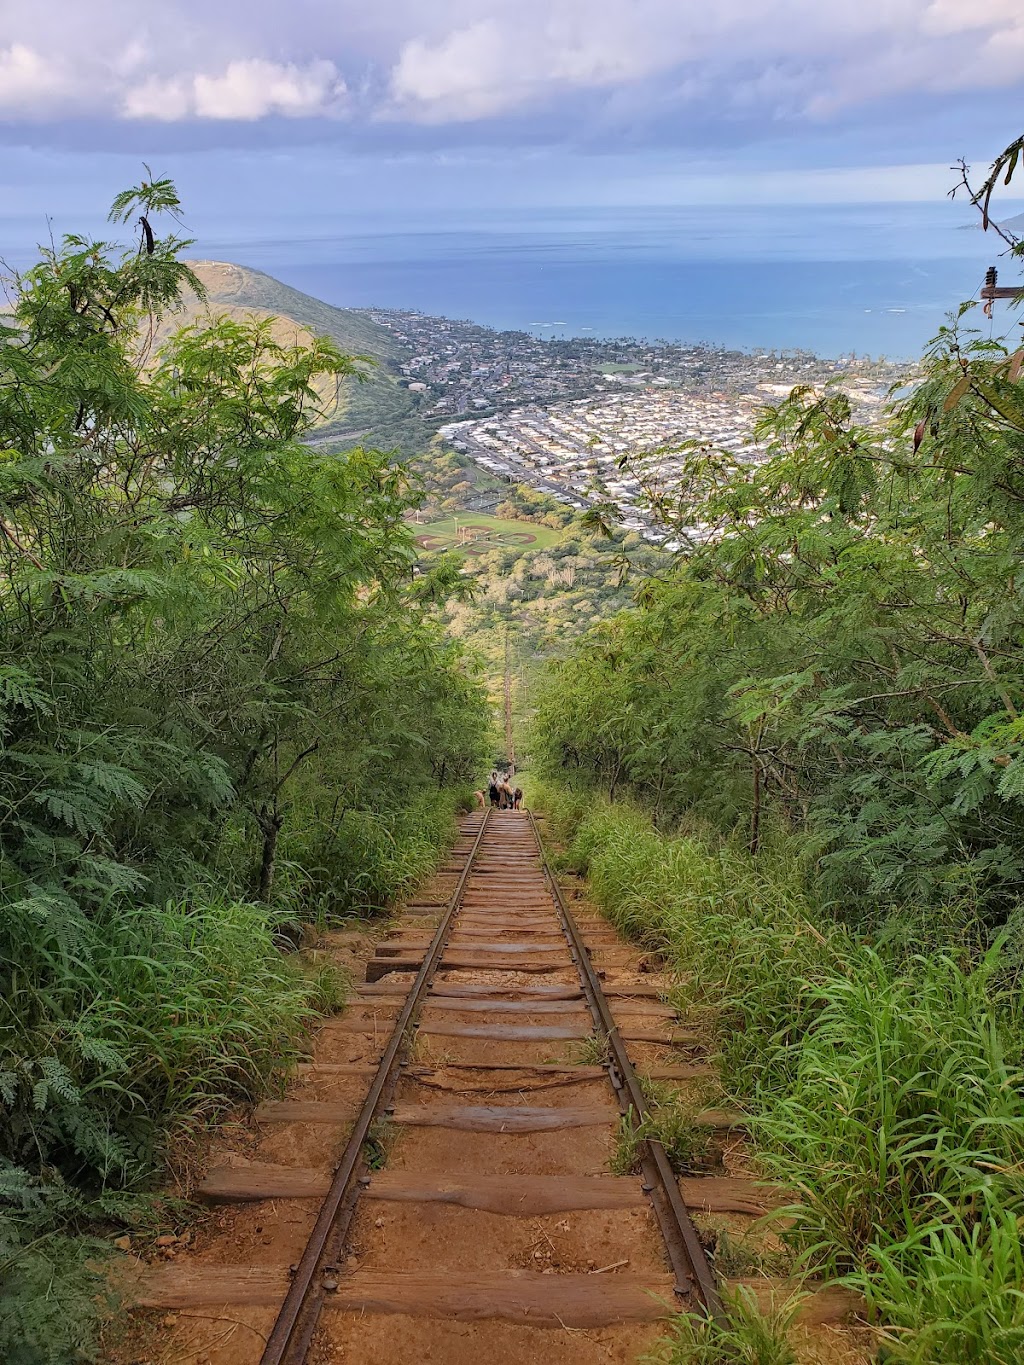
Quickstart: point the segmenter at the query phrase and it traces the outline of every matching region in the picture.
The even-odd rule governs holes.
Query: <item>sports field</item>
[[[472,556],[481,556],[499,548],[535,549],[550,546],[560,538],[561,532],[533,522],[505,520],[482,513],[467,512],[444,520],[414,526],[416,542],[422,549],[434,551],[455,549]]]

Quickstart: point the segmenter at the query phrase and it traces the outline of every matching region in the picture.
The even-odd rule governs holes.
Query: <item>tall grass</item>
[[[43,893],[4,899],[3,867],[0,863],[0,1360],[11,1365],[59,1365],[95,1358],[97,1317],[104,1287],[98,1254],[104,1246],[89,1235],[99,1225],[108,1229],[135,1215],[177,1134],[257,1099],[280,1083],[301,1049],[307,1023],[338,1001],[342,983],[326,972],[310,973],[287,950],[294,919],[375,910],[428,873],[453,837],[460,794],[447,790],[421,794],[391,813],[348,812],[332,822],[319,818],[314,805],[290,842],[282,841],[274,910],[211,891],[211,876],[189,865],[193,892],[159,906],[116,895],[87,913],[69,899]]]
[[[87,917],[60,903],[36,898],[5,905],[0,933],[0,1198],[0,1359],[15,1365],[56,1365],[91,1357],[102,1283],[97,1271],[97,1244],[77,1235],[100,1219],[110,1225],[131,1205],[121,1192],[143,1189],[159,1163],[168,1134],[183,1122],[209,1119],[264,1092],[296,1055],[306,1021],[333,996],[333,983],[324,976],[306,976],[278,948],[275,917],[263,907],[226,901],[172,903],[160,908],[111,899]]]
[[[794,1081],[785,1094],[764,1097],[769,1106],[758,1126],[774,1173],[802,1191],[791,1239],[799,1241],[808,1262],[833,1273],[849,1272],[872,1261],[872,1246],[916,1238],[922,1229],[950,1219],[974,1221],[995,1196],[997,1204],[1016,1203],[1016,1173],[1024,1159],[1024,1103],[1021,1074],[1008,1062],[1003,1034],[993,1009],[995,952],[968,973],[947,957],[914,959],[893,969],[869,948],[859,947],[848,962],[849,977],[828,980],[821,987],[822,1006],[814,1026],[797,1050]]]
[[[304,821],[293,823],[282,843],[282,865],[279,893],[298,914],[315,918],[377,911],[428,875],[439,855],[454,839],[456,813],[473,802],[469,792],[433,788],[419,791],[400,807],[382,811],[344,810],[339,814],[329,806],[321,813],[313,803]]]
[[[61,924],[35,914],[24,902],[6,908],[4,955],[13,965],[0,1006],[0,1097],[6,1121],[0,1129],[0,1155],[35,1169],[41,1164],[61,1169],[80,1184],[130,1183],[149,1170],[162,1132],[181,1115],[209,1115],[258,1094],[293,1058],[305,1023],[324,998],[325,980],[305,978],[277,947],[274,917],[265,909],[241,902],[173,903],[160,909],[110,900],[94,916],[77,919],[73,945],[60,936]]]
[[[968,1227],[961,1220],[925,1227],[897,1247],[873,1247],[873,1273],[856,1276],[878,1318],[886,1325],[885,1335],[887,1360],[905,1365],[1017,1365],[1024,1356],[1024,1248],[1018,1211],[993,1209]]]
[[[742,1289],[727,1298],[728,1317],[717,1322],[688,1312],[674,1319],[668,1336],[660,1345],[655,1354],[642,1358],[642,1365],[797,1365],[797,1358],[787,1339],[788,1330],[799,1310],[799,1295],[786,1304],[763,1311],[750,1291]]]
[[[570,840],[568,860],[588,871],[593,894],[611,919],[630,935],[661,950],[688,979],[684,999],[705,1009],[716,1027],[723,1080],[750,1113],[766,1174],[794,1192],[784,1236],[805,1268],[861,1288],[885,1332],[890,1359],[909,1362],[1007,1362],[1019,1359],[1024,1330],[1019,1219],[1024,1218],[1024,1082],[1016,973],[1008,970],[1000,943],[981,954],[969,938],[950,951],[914,954],[905,935],[886,933],[873,948],[817,908],[798,858],[781,846],[755,865],[746,854],[708,836],[659,834],[640,810],[548,794],[545,798],[557,826]]]
[[[821,1005],[817,984],[839,972],[853,941],[838,927],[824,935],[815,923],[818,913],[801,889],[796,860],[780,851],[771,870],[755,867],[749,858],[710,835],[670,838],[658,832],[640,809],[544,793],[543,799],[559,832],[570,839],[568,860],[589,874],[591,890],[611,920],[624,932],[649,947],[659,949],[687,979],[686,1001],[707,1006],[717,1017],[724,1080],[735,1093],[750,1097],[766,1086],[769,1071],[789,1076],[797,1062],[789,1046],[799,1040]]]

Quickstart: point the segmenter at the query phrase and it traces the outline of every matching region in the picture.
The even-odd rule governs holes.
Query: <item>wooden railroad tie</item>
[[[376,1201],[424,1204],[446,1204],[513,1217],[526,1217],[585,1210],[639,1208],[647,1206],[639,1178],[606,1176],[474,1175],[459,1177],[387,1169],[372,1173],[363,1196]],[[240,1203],[282,1199],[322,1199],[330,1186],[330,1171],[321,1168],[289,1167],[267,1163],[251,1162],[211,1168],[197,1189],[197,1195],[210,1202]],[[709,1176],[680,1178],[679,1186],[688,1204],[704,1213],[729,1212],[758,1216],[781,1204],[783,1192],[747,1179]]]
[[[444,1127],[466,1131],[507,1133],[544,1131],[585,1126],[613,1125],[619,1117],[609,1102],[609,1107],[557,1107],[481,1105],[397,1105],[390,1116],[397,1125]],[[254,1117],[261,1124],[309,1123],[344,1127],[353,1121],[358,1111],[358,1105],[343,1102],[308,1100],[266,1101],[256,1109]],[[738,1112],[709,1108],[696,1114],[693,1121],[699,1126],[725,1131],[741,1129],[746,1118]],[[604,1068],[594,1068],[590,1079],[602,1079],[606,1074]],[[577,1068],[568,1073],[575,1077]]]
[[[337,1288],[323,1303],[328,1311],[412,1315],[463,1321],[500,1320],[537,1327],[594,1328],[625,1322],[656,1322],[678,1310],[669,1277],[567,1273],[550,1275],[532,1271],[476,1272],[459,1276],[426,1272],[392,1272],[361,1269],[339,1279]],[[212,1306],[276,1306],[283,1300],[289,1281],[287,1270],[248,1266],[188,1265],[180,1262],[149,1268],[140,1278],[134,1300],[139,1306],[164,1310]],[[849,1290],[832,1287],[810,1293],[797,1312],[797,1322],[808,1326],[842,1323],[863,1309],[863,1299]],[[785,1303],[794,1293],[790,1283],[761,1279],[732,1282],[749,1288],[764,1305]]]

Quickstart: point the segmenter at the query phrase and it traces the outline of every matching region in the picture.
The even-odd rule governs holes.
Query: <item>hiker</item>
[[[508,779],[507,775],[503,775],[499,787],[501,799],[501,809],[506,810],[512,808],[514,793]]]
[[[497,770],[492,770],[490,776],[488,786],[488,797],[491,808],[498,808],[500,800],[499,780]]]
[[[513,795],[513,809],[518,810],[522,809],[522,802],[524,795],[522,788],[517,786],[514,790]]]

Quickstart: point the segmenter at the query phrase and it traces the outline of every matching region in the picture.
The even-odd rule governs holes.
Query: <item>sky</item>
[[[444,213],[746,203],[941,202],[956,178],[949,167],[962,156],[981,169],[1020,132],[1024,79],[1024,9],[1019,0],[529,0],[358,0],[167,0],[147,5],[135,0],[0,0],[0,220],[8,237],[35,232],[46,215],[90,215],[140,175],[143,161],[176,179],[190,215],[212,230],[264,222],[317,232],[331,217],[365,215],[403,224]]]

